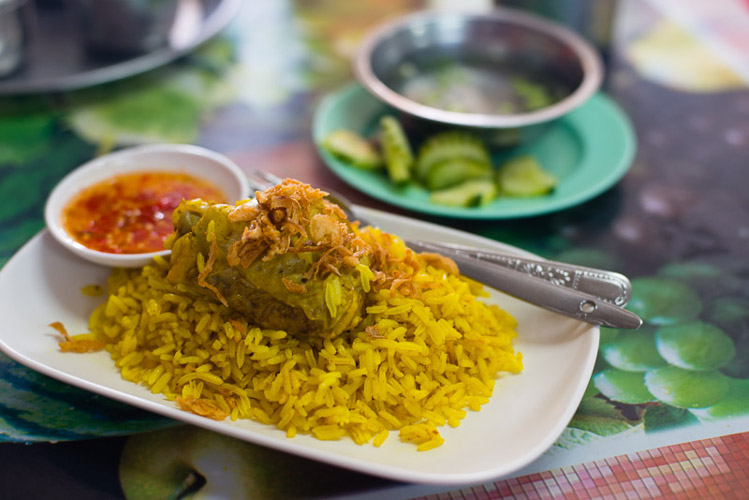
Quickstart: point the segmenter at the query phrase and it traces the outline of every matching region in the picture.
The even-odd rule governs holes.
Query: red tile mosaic
[[[706,498],[737,500],[749,498],[749,432],[687,443],[609,458],[499,481],[485,485],[453,491],[429,498],[457,500],[481,500],[495,498],[519,500],[556,499],[560,498],[620,500],[667,498],[683,499]]]

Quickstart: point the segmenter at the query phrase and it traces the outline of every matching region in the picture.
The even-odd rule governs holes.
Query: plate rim
[[[617,145],[619,149],[616,160],[612,162],[611,168],[598,177],[597,182],[562,199],[553,199],[523,207],[508,209],[496,205],[497,201],[478,209],[442,206],[407,197],[397,191],[395,186],[385,191],[378,189],[372,192],[368,189],[367,177],[374,174],[346,164],[329,153],[322,145],[324,134],[328,132],[325,121],[336,107],[345,105],[357,98],[365,98],[382,113],[391,107],[371,95],[358,82],[350,82],[323,97],[314,112],[312,120],[312,137],[315,147],[327,168],[348,185],[373,198],[391,205],[430,216],[459,219],[490,220],[510,219],[543,215],[573,207],[587,201],[604,192],[618,182],[632,166],[637,148],[637,140],[633,125],[627,115],[614,100],[601,91],[597,92],[584,104],[550,124],[569,124],[576,131],[587,132],[579,135],[585,139],[587,135],[600,131],[600,126],[591,127],[583,122],[583,115],[593,110],[608,118],[610,127],[618,129],[618,133],[611,136],[618,139]],[[578,165],[588,166],[594,159],[586,152]],[[585,145],[591,144],[596,145],[596,141],[587,140]]]
[[[510,474],[533,462],[557,440],[576,410],[591,376],[598,349],[600,328],[593,325],[586,325],[582,335],[594,335],[587,345],[588,351],[579,378],[573,381],[578,386],[572,398],[565,403],[565,410],[536,445],[501,466],[488,466],[477,472],[464,472],[451,475],[404,469],[397,466],[371,462],[364,458],[348,456],[344,453],[307,447],[290,439],[282,440],[274,436],[235,426],[233,422],[215,421],[180,410],[165,400],[151,400],[139,395],[131,394],[89,379],[70,374],[25,355],[6,343],[6,336],[0,332],[0,351],[15,361],[33,370],[82,389],[185,423],[204,428],[248,442],[304,457],[308,459],[391,480],[438,485],[460,485],[490,480]],[[420,225],[425,225],[427,230],[440,230],[441,236],[449,233],[458,234],[470,241],[515,252],[521,255],[536,256],[528,252],[513,246],[470,233],[407,217],[356,205],[355,209],[368,217],[396,220],[407,220]],[[0,281],[10,265],[33,246],[45,244],[45,237],[50,243],[60,246],[58,250],[75,259],[80,259],[57,244],[47,229],[43,229],[23,246],[0,271]],[[96,266],[106,271],[107,266],[100,266],[81,260],[88,266]]]

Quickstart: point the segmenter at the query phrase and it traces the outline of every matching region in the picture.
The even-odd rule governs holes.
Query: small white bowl
[[[136,254],[113,254],[90,249],[77,242],[64,230],[62,218],[63,210],[73,198],[84,189],[119,174],[134,173],[142,171],[169,171],[187,174],[210,182],[223,191],[229,203],[248,197],[249,191],[249,184],[242,170],[233,162],[223,155],[197,146],[178,144],[165,144],[141,146],[122,150],[99,157],[83,165],[70,173],[54,188],[47,201],[45,208],[45,221],[50,232],[61,244],[79,256],[95,263],[113,267],[139,267],[150,263],[156,255],[168,256],[169,250]]]

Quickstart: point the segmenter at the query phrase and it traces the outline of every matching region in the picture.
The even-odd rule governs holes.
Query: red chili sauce
[[[122,254],[146,253],[163,250],[166,237],[172,232],[172,213],[182,200],[200,198],[209,202],[226,203],[226,197],[220,189],[208,182],[185,174],[168,172],[143,172],[119,175],[86,188],[69,203],[63,212],[63,223],[66,230],[75,240],[90,249],[109,253]]]

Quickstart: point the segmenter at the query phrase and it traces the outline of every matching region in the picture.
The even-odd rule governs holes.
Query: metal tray
[[[0,79],[0,95],[12,95],[73,90],[113,81],[138,74],[166,64],[185,54],[214,36],[234,18],[242,4],[242,0],[180,0],[174,24],[167,44],[160,49],[136,56],[125,57],[92,55],[85,50],[81,35],[63,2],[37,5],[23,66],[17,72]]]

